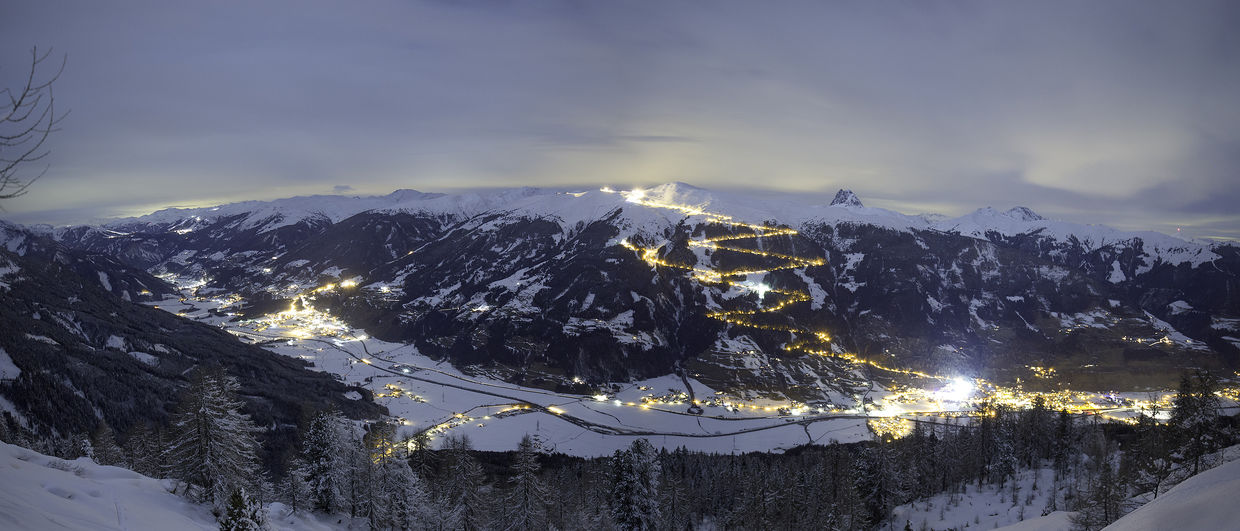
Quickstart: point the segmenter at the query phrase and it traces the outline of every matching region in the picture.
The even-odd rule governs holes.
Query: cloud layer
[[[1044,214],[1077,221],[1218,237],[1240,237],[1240,35],[1240,6],[1233,2],[828,2],[373,2],[354,10],[335,2],[110,3],[30,1],[0,7],[0,82],[10,86],[32,44],[69,54],[69,67],[57,87],[58,102],[73,109],[55,143],[49,173],[27,196],[3,206],[14,220],[68,222],[92,215],[216,201],[330,192],[377,193],[408,187],[430,190],[469,187],[684,181],[705,187],[759,187],[824,194],[849,186],[870,203],[902,210],[959,213],[982,206],[1027,205]]]

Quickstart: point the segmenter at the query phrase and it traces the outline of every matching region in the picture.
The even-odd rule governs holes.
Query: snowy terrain
[[[1050,497],[1056,493],[1053,470],[1044,468],[1034,471],[1026,470],[1019,473],[1004,487],[993,485],[969,485],[962,494],[938,494],[928,500],[915,502],[895,508],[891,521],[897,528],[907,522],[915,529],[1002,529],[1012,531],[1066,531],[1072,528],[1072,513],[1062,510],[1050,510]],[[1240,508],[1233,501],[1240,490],[1240,447],[1230,447],[1210,456],[1209,460],[1225,463],[1185,480],[1112,524],[1106,530],[1141,531],[1170,530],[1210,530],[1237,529],[1236,522],[1240,522]],[[1151,497],[1147,494],[1131,499],[1129,504],[1142,504]],[[1060,495],[1072,479],[1060,483]]]
[[[147,529],[217,529],[217,524],[209,508],[170,493],[169,481],[153,479],[122,468],[99,465],[86,458],[66,461],[9,444],[0,444],[0,528],[17,530],[58,529],[74,530]],[[1014,531],[1064,531],[1071,528],[1071,512],[1055,511],[1039,517],[1051,492],[1053,472],[1043,469],[1021,473],[1006,488],[969,486],[966,493],[952,497],[943,493],[928,500],[896,508],[891,523],[897,528],[907,522],[915,529],[1004,529]],[[1240,460],[1234,460],[1189,478],[1106,528],[1113,531],[1234,529],[1240,518],[1240,506],[1234,503],[1236,492],[1240,492]],[[365,522],[343,522],[338,518],[300,512],[290,517],[286,506],[276,503],[268,507],[268,521],[273,529],[298,529],[303,530],[365,528]]]
[[[1123,517],[1104,529],[1111,531],[1150,531],[1176,529],[1189,530],[1212,530],[1237,529],[1240,525],[1240,506],[1236,502],[1240,487],[1240,461],[1232,461],[1201,473],[1186,480],[1154,500]]]
[[[1045,468],[1034,470],[1025,470],[1018,473],[1004,486],[969,484],[963,494],[938,494],[925,501],[915,502],[895,508],[891,521],[899,526],[907,522],[915,529],[990,529],[1019,524],[1032,519],[1064,523],[1064,527],[1050,528],[1038,527],[1013,529],[1066,529],[1071,526],[1067,519],[1068,513],[1056,512],[1042,516],[1049,503],[1053,490],[1054,470]]]
[[[0,530],[38,530],[55,529],[88,531],[109,530],[216,530],[218,525],[208,506],[192,503],[170,492],[170,482],[150,478],[123,468],[99,465],[86,458],[66,461],[6,443],[0,443],[0,520]],[[279,503],[270,505],[268,520],[274,529],[323,530],[343,528],[332,522],[301,511],[292,517],[285,516],[287,508]]]

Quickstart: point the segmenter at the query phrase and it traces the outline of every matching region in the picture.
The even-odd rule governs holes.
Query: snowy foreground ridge
[[[1240,461],[1233,461],[1189,478],[1156,499],[1132,512],[1104,529],[1108,531],[1204,530],[1240,529],[1240,471]]]
[[[123,468],[99,465],[86,458],[67,461],[45,455],[14,445],[0,443],[0,530],[78,530],[87,531],[110,530],[216,530],[218,525],[208,506],[195,504],[169,492],[170,483],[147,477]],[[341,528],[301,512],[294,518],[279,518],[287,512],[283,505],[276,503],[269,508],[269,523],[273,529],[325,530]]]
[[[1240,459],[1205,471],[1186,480],[1106,527],[1103,531],[1219,531],[1240,529],[1240,505],[1236,502],[1240,494]],[[1072,528],[1071,513],[1058,511],[1042,517],[1030,519],[1013,525],[999,528],[1011,531],[1066,531]]]
[[[218,525],[207,506],[195,504],[169,492],[170,484],[122,468],[98,465],[86,458],[66,461],[13,445],[0,442],[0,530],[64,530],[176,530],[217,529]],[[1238,459],[1190,478],[1105,529],[1114,531],[1179,530],[1236,530],[1240,521],[1240,504],[1235,503],[1240,489],[1240,463]],[[300,513],[290,518],[284,505],[276,503],[269,508],[269,524],[272,529],[324,530],[346,528],[349,522],[326,516],[321,518]],[[1004,528],[1016,531],[1055,531],[1071,529],[1069,513],[1056,512],[1047,516],[1032,519]]]

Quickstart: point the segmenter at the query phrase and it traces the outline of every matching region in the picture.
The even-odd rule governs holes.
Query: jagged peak
[[[831,203],[831,206],[862,207],[863,205],[859,198],[851,190],[845,189],[840,189],[835,196]]]

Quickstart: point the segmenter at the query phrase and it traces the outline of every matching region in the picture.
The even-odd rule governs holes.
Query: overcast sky
[[[381,194],[399,188],[439,191],[467,187],[649,184],[677,180],[708,188],[766,188],[824,196],[851,187],[867,204],[904,211],[961,214],[983,206],[1028,206],[1048,217],[1197,236],[1240,239],[1240,2],[1159,1],[971,2],[442,1],[438,2],[80,2],[7,0],[0,5],[0,84],[12,87],[25,72],[32,44],[69,56],[56,90],[57,104],[73,110],[53,140],[48,172],[26,196],[5,202],[3,216],[19,222],[78,222],[104,215],[140,213],[162,207],[318,193]]]

